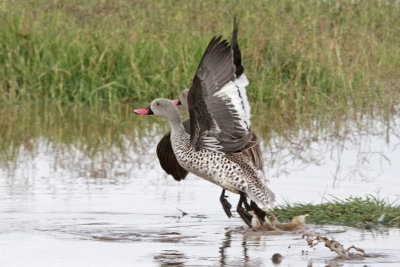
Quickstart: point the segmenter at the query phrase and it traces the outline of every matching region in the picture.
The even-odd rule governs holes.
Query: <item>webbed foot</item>
[[[253,216],[247,211],[242,207],[243,202],[244,203],[247,210],[250,208],[247,202],[245,194],[242,192],[240,192],[240,198],[237,207],[237,211],[240,216],[249,227],[252,228],[252,223],[251,223]]]
[[[255,202],[251,201],[250,204],[251,209],[253,210],[261,224],[264,224],[265,222],[266,212],[261,209],[262,208],[259,208]]]
[[[224,188],[220,197],[220,201],[226,214],[229,217],[227,218],[231,218],[232,216],[231,210],[229,210],[233,207],[232,206],[227,200],[227,196],[225,196],[225,190]]]
[[[251,228],[252,228],[252,220],[253,216],[249,213],[242,207],[238,207],[237,210],[238,213],[245,223]]]

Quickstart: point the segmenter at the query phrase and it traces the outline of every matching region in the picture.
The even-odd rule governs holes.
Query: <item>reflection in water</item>
[[[96,110],[73,106],[61,109],[56,106],[24,106],[0,108],[0,118],[8,118],[0,121],[0,166],[6,177],[16,177],[19,164],[31,164],[25,168],[27,172],[37,167],[34,163],[40,153],[50,155],[53,169],[65,170],[74,177],[119,179],[128,176],[137,169],[148,168],[158,168],[158,163],[155,159],[154,148],[162,134],[168,131],[168,124],[153,117],[144,120],[132,114],[132,108],[128,106],[109,106]],[[377,115],[368,117],[361,114],[349,117],[327,115],[319,119],[312,119],[308,116],[297,116],[295,120],[284,118],[272,110],[264,111],[253,116],[253,128],[262,137],[264,146],[264,159],[268,178],[284,176],[312,165],[319,166],[323,165],[327,154],[337,162],[330,174],[335,180],[360,177],[365,180],[372,179],[380,174],[380,169],[392,162],[380,146],[386,145],[395,151],[400,145],[400,120]],[[344,154],[346,150],[358,151],[352,169],[343,169]],[[379,161],[379,170],[370,166],[370,161]],[[377,148],[375,139],[380,140]],[[34,175],[25,173],[24,177]]]
[[[0,251],[7,256],[7,266],[23,266],[28,264],[28,259],[36,259],[35,265],[42,265],[43,261],[72,266],[132,266],[132,262],[142,266],[272,266],[271,258],[276,252],[284,255],[281,266],[307,266],[308,262],[313,262],[313,266],[323,266],[335,257],[322,247],[303,256],[300,251],[308,249],[300,236],[293,233],[277,235],[247,231],[238,218],[227,219],[218,202],[219,188],[190,174],[185,181],[178,183],[163,173],[156,158],[155,147],[162,134],[168,131],[167,125],[153,118],[139,119],[131,114],[132,107],[107,107],[97,110],[73,107],[64,109],[53,107],[24,106],[15,108],[0,108],[0,124]],[[278,203],[320,201],[329,193],[341,198],[353,195],[378,194],[394,199],[398,196],[400,165],[400,118],[365,117],[358,115],[352,119],[341,117],[312,119],[306,116],[291,120],[284,120],[271,110],[253,117],[253,128],[263,139],[264,163],[272,188],[278,196]],[[347,246],[353,243],[367,250],[386,257],[351,263],[352,265],[399,261],[400,233],[395,229],[388,229],[384,232],[359,231],[349,228],[324,226],[320,229],[313,225],[313,230],[327,233],[342,241]],[[233,202],[237,196],[230,194]]]
[[[176,266],[178,267],[185,266],[184,263],[187,258],[186,256],[178,251],[174,250],[164,250],[158,255],[154,256],[154,258],[162,267],[167,266]]]
[[[220,266],[228,266],[226,260],[227,262],[227,256],[225,251],[229,248],[230,248],[231,244],[231,240],[232,230],[230,230],[224,229],[226,230],[225,234],[225,238],[223,240],[221,247],[219,248],[220,258]]]
[[[248,254],[247,241],[247,235],[244,230],[232,229],[226,228],[224,239],[222,240],[222,244],[219,249],[220,259],[220,267],[235,266],[260,266],[254,263],[250,264],[251,262]],[[241,244],[241,255],[237,255],[229,256],[228,250],[231,246],[233,238],[232,235],[236,233],[242,240],[238,240]]]

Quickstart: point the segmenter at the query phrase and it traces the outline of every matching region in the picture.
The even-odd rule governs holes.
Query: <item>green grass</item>
[[[392,227],[400,227],[400,205],[393,204],[381,199],[367,196],[366,198],[353,197],[343,200],[338,200],[338,199],[325,203],[316,205],[314,204],[288,204],[284,206],[276,207],[273,212],[277,215],[280,220],[287,221],[298,215],[310,214],[307,218],[307,223],[326,224],[336,224],[357,227],[364,227],[382,225]]]
[[[314,113],[322,109],[345,110],[351,107],[391,106],[398,103],[400,92],[400,5],[394,1],[367,0],[363,1],[321,1],[257,0],[250,3],[246,1],[139,1],[117,0],[110,1],[44,0],[18,1],[5,0],[0,2],[0,104],[29,101],[40,102],[74,103],[96,106],[106,103],[116,103],[137,101],[148,102],[157,97],[175,98],[183,88],[188,88],[205,47],[213,35],[221,34],[230,39],[233,15],[240,19],[239,41],[242,51],[246,72],[251,82],[247,92],[254,105],[270,105],[283,112],[289,108],[295,112]]]

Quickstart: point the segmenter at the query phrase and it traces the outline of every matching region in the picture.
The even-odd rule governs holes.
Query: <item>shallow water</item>
[[[249,230],[234,212],[234,218],[228,219],[219,203],[220,188],[192,175],[182,182],[176,182],[162,171],[155,154],[156,143],[165,130],[152,120],[134,126],[131,134],[114,132],[114,124],[108,127],[105,119],[101,130],[94,128],[93,119],[87,122],[88,126],[77,127],[76,132],[88,132],[67,138],[62,135],[80,123],[63,121],[51,131],[43,125],[57,124],[60,119],[50,119],[45,123],[41,121],[19,131],[30,136],[19,134],[14,138],[2,131],[3,144],[0,157],[0,266],[124,266],[275,266],[270,259],[275,252],[283,256],[281,266],[397,266],[400,261],[400,229],[381,228],[370,230],[361,230],[348,227],[309,225],[308,232],[317,232],[340,241],[346,247],[353,244],[366,250],[370,257],[341,260],[321,244],[314,249],[308,247],[300,232],[275,233]],[[399,118],[392,118],[388,121],[371,119],[341,122],[340,127],[332,127],[297,129],[290,133],[274,130],[266,132],[262,125],[255,128],[264,139],[264,162],[271,189],[277,194],[277,204],[301,202],[319,203],[336,197],[342,199],[351,196],[364,196],[368,194],[396,202],[400,196],[400,149]],[[229,194],[229,201],[233,204],[238,201],[237,195]],[[102,136],[108,136],[105,142]],[[36,124],[42,125],[38,130]]]

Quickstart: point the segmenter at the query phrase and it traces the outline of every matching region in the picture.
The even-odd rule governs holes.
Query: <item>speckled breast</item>
[[[229,160],[224,154],[218,153],[203,149],[196,151],[194,149],[190,144],[190,137],[187,133],[183,135],[171,135],[172,146],[176,157],[179,163],[183,168],[196,175],[222,187],[232,192],[237,193],[245,190],[246,182],[243,178],[242,171],[240,165]]]

